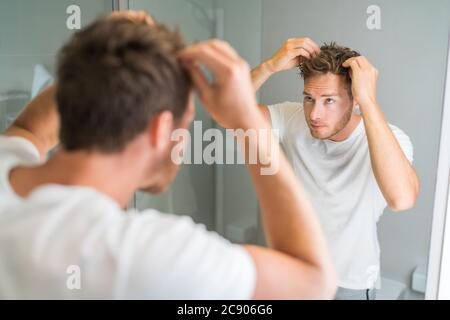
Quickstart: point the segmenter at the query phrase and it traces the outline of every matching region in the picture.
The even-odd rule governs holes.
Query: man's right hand
[[[291,38],[286,41],[282,46],[271,58],[266,61],[267,66],[272,73],[291,69],[297,67],[301,61],[302,58],[310,59],[316,55],[320,52],[320,48],[314,41],[307,37],[303,38]]]
[[[226,128],[247,128],[251,127],[254,119],[260,116],[252,86],[249,66],[235,51],[228,43],[218,40],[210,40],[189,47],[180,52],[179,58],[190,72],[196,90],[204,106],[216,122]],[[212,83],[208,81],[200,68],[201,65],[206,67],[212,72],[214,79]]]
[[[269,59],[260,64],[260,65],[251,71],[251,74],[254,91],[257,91],[271,75],[278,72],[298,67],[302,59],[309,59],[317,55],[320,51],[320,47],[313,41],[309,38],[292,38],[288,39],[276,53]]]

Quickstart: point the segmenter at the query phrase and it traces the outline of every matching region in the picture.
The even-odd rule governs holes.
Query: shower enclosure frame
[[[432,229],[427,277],[426,295],[426,299],[433,300],[450,299],[450,31],[449,29],[446,77],[443,103],[440,145],[435,195]]]

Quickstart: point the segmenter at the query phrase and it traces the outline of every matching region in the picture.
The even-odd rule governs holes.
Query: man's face
[[[331,139],[347,125],[351,118],[353,107],[353,100],[350,95],[348,87],[343,76],[330,73],[315,75],[305,79],[304,88],[304,97],[303,102],[305,117],[312,136],[318,139]]]

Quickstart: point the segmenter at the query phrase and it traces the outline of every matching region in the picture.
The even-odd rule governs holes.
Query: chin
[[[140,190],[141,191],[153,194],[159,194],[164,192],[168,190],[171,184],[175,178],[177,174],[179,166],[172,165],[167,167],[162,168],[159,172],[159,176],[155,179],[152,184],[141,187]]]
[[[329,139],[332,135],[332,134],[321,132],[317,132],[316,130],[310,129],[311,136],[317,139],[321,140],[325,140]]]
[[[140,191],[153,194],[159,194],[165,192],[168,188],[169,185],[154,185],[152,186],[148,186],[140,189]]]

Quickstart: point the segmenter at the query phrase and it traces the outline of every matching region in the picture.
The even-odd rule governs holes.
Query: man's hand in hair
[[[251,76],[255,92],[267,81],[269,77],[278,72],[298,67],[302,59],[309,59],[319,54],[320,48],[314,41],[307,37],[305,38],[292,38],[288,39],[276,53],[269,59],[260,64],[260,65],[251,71]]]
[[[368,104],[372,104],[376,102],[376,91],[378,75],[378,70],[370,63],[366,57],[362,56],[353,57],[345,61],[342,66],[347,68],[351,68],[350,72],[350,76],[352,80],[352,94],[354,99],[355,99],[362,109]]]
[[[303,38],[292,38],[288,39],[276,53],[269,59],[265,62],[269,70],[273,73],[277,72],[291,69],[297,67],[301,61],[302,58],[310,59],[316,55],[320,52],[320,48],[314,41],[307,37]]]
[[[179,58],[190,72],[196,89],[202,102],[215,121],[225,128],[248,128],[252,120],[260,116],[252,86],[248,64],[241,58],[228,43],[217,40],[212,40],[196,44],[185,49],[179,54]],[[208,81],[200,68],[201,65],[206,67],[213,73],[214,79],[212,83]]]
[[[150,25],[154,25],[154,21],[153,19],[147,12],[143,11],[138,11],[129,10],[125,11],[114,11],[109,17],[113,19],[118,18],[120,19],[123,18],[138,22],[144,22]]]
[[[378,70],[370,63],[366,57],[358,56],[346,60],[342,66],[351,68],[350,73],[352,81],[352,94],[359,106],[361,110],[368,142],[372,168],[379,187],[390,209],[394,211],[402,211],[412,208],[415,204],[419,190],[419,179],[412,165],[401,148],[386,119],[376,99],[376,91],[378,75]]]

